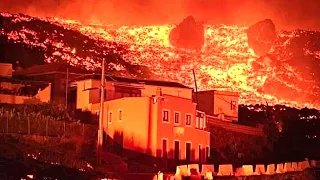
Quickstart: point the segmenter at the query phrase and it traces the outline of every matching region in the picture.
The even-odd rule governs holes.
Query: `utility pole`
[[[196,77],[194,68],[192,69],[193,73],[195,88],[195,92],[196,90],[195,95],[195,97],[197,105],[197,108],[199,106],[198,97],[198,91]]]
[[[105,96],[104,98],[105,78],[105,58],[103,58],[102,63],[101,83],[100,90],[100,104],[99,121],[98,139],[97,146],[97,165],[101,164],[101,154],[103,142],[103,132],[104,132],[103,128],[104,110],[104,102]]]
[[[66,82],[65,97],[65,105],[66,111],[68,114],[68,94],[69,80],[69,67],[67,67]],[[64,135],[66,131],[66,121],[64,121],[64,127],[63,125]]]
[[[66,83],[65,98],[65,107],[67,111],[68,107],[68,93],[69,79],[69,69],[67,66],[67,70],[66,74],[67,72],[66,77]]]

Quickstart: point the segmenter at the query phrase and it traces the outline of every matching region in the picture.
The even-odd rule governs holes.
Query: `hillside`
[[[108,64],[107,68],[108,72],[124,76],[143,76],[148,77],[146,69],[141,66],[135,65],[128,61],[125,61],[122,57],[127,51],[125,46],[111,41],[101,41],[95,40],[77,31],[69,30],[64,27],[36,18],[24,15],[16,15],[4,14],[2,13],[0,17],[0,22],[1,28],[0,32],[1,50],[1,61],[14,63],[18,60],[22,67],[29,67],[36,64],[53,63],[69,63],[72,65],[90,70],[97,70],[101,65],[102,58],[106,58],[108,60]]]
[[[108,72],[119,75],[130,76],[137,76],[145,78],[155,78],[180,82],[194,88],[192,69],[195,69],[197,81],[200,90],[213,89],[223,89],[241,92],[241,103],[248,104],[260,104],[266,101],[271,104],[283,104],[296,107],[313,107],[320,108],[320,104],[318,100],[320,96],[320,32],[316,32],[300,30],[290,31],[277,31],[277,39],[273,44],[268,55],[259,58],[249,46],[246,33],[247,27],[243,27],[219,25],[205,25],[205,34],[204,45],[200,51],[187,50],[173,47],[169,42],[169,34],[174,25],[139,26],[128,26],[116,27],[108,25],[91,24],[55,18],[39,18],[18,14],[1,13],[1,19],[2,23],[0,33],[2,50],[0,59],[11,62],[19,60],[24,67],[33,64],[67,62],[73,65],[93,70],[98,69],[102,58],[108,58]]]

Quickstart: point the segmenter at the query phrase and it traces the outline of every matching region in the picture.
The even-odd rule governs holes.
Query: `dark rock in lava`
[[[196,22],[194,18],[191,16],[189,16],[186,18],[178,25],[171,31],[169,37],[171,45],[175,46],[176,47],[194,50],[200,50],[204,44],[204,27],[202,23],[200,22]]]
[[[259,22],[253,25],[248,28],[247,33],[249,47],[251,47],[254,51],[256,55],[263,56],[267,54],[270,50],[274,42],[277,38],[276,29],[274,24],[271,19],[266,19],[264,20]]]

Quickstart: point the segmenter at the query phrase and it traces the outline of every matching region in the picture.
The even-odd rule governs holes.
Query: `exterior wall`
[[[100,101],[100,80],[92,80],[92,88],[96,88],[94,90],[90,90],[90,103],[99,103]],[[106,93],[105,99],[110,99],[107,97],[113,97],[115,92],[115,90],[114,86],[112,82],[105,81],[105,85]]]
[[[128,97],[104,102],[104,119],[103,124],[105,131],[107,128],[107,121],[108,123],[108,135],[116,141],[119,141],[119,136],[121,136],[122,142],[117,143],[123,143],[124,148],[144,153],[155,154],[155,146],[152,147],[152,143],[154,135],[149,130],[153,129],[149,127],[150,109],[150,97]],[[99,111],[99,103],[92,105],[92,112],[96,113]],[[119,110],[122,110],[122,120],[119,120]],[[110,122],[110,113],[112,113],[111,122]],[[148,140],[151,139],[151,141]]]
[[[156,95],[157,89],[160,87],[163,94],[166,94],[174,96],[179,97],[190,99],[192,99],[192,89],[182,88],[164,87],[148,85],[145,85],[143,90],[142,88],[142,96],[149,96]]]
[[[80,81],[76,82],[77,88],[76,108],[79,109],[83,110],[83,111],[92,109],[89,103],[90,97],[90,91],[86,89],[88,89],[92,87],[92,81],[90,80],[82,80],[84,81]]]
[[[24,96],[6,95],[8,94],[0,94],[0,101],[1,103],[16,104],[23,104],[25,101],[26,100],[30,99],[30,97]]]
[[[51,100],[51,84],[49,84],[46,88],[41,91],[40,90],[36,96],[36,98],[37,98],[42,102],[44,102],[49,103]]]
[[[90,104],[100,103],[100,80],[88,79],[90,80],[86,80],[78,81],[74,84],[77,84],[77,104],[76,108],[79,109],[86,110],[90,110]],[[164,94],[168,94],[174,96],[181,97],[189,99],[192,99],[192,89],[181,88],[161,87],[162,93]],[[130,85],[135,86],[141,88],[141,96],[144,97],[151,97],[152,95],[156,95],[159,86],[155,86],[139,84],[127,84]],[[115,85],[118,83],[116,82],[105,81],[106,96],[106,100],[109,99],[107,100],[113,99],[115,92]],[[89,89],[91,90],[83,91],[83,90],[85,89]]]
[[[12,77],[12,64],[8,63],[0,63],[0,76],[7,77]]]
[[[199,97],[197,97],[198,99],[198,106],[199,110],[208,113],[206,114],[214,115],[214,94],[212,93],[210,93],[206,91],[204,92],[197,92],[199,93],[194,95]],[[196,100],[196,97],[195,98]]]
[[[51,96],[50,98],[51,92],[51,85],[48,85],[46,88],[41,91],[37,92],[39,93],[34,97],[24,96],[20,96],[4,94],[0,94],[0,103],[17,104],[24,104],[25,102],[25,101],[34,99],[35,100],[39,100],[41,102],[46,102],[46,103],[50,102]]]
[[[196,104],[193,103],[191,99],[180,98],[168,95],[164,95],[161,97],[128,97],[104,102],[104,118],[103,125],[106,131],[108,121],[108,132],[109,136],[119,143],[123,145],[124,148],[148,154],[154,156],[161,157],[162,145],[162,139],[165,138],[168,140],[168,158],[174,158],[174,144],[175,140],[180,141],[180,160],[186,159],[186,142],[192,142],[191,161],[199,161],[199,145],[202,145],[202,161],[206,160],[204,150],[206,147],[210,147],[210,133],[206,131],[197,129],[195,127]],[[169,123],[162,121],[162,109],[169,109]],[[180,112],[180,124],[174,124],[174,112]],[[186,125],[185,116],[186,113],[192,115],[191,126]],[[91,111],[96,114],[99,110],[99,103],[92,104]],[[183,133],[179,135],[176,132],[177,128],[183,129]],[[122,110],[122,121],[119,120],[119,110]],[[111,122],[109,122],[110,118],[110,112],[112,113]]]
[[[226,116],[229,116],[224,118],[227,120],[238,121],[238,103],[239,97],[238,93],[232,92],[218,91],[214,91],[214,115],[218,115],[222,113]],[[234,101],[235,101],[235,109],[231,109],[231,102]]]
[[[191,149],[192,147],[191,154],[191,161],[199,161],[199,150],[198,146],[201,144],[203,149],[210,146],[210,133],[206,131],[197,129],[195,127],[196,104],[192,102],[192,99],[186,99],[172,96],[168,95],[163,95],[163,100],[159,101],[158,124],[158,132],[157,137],[158,135],[158,140],[157,145],[158,149],[162,149],[162,139],[166,137],[168,144],[167,143],[168,153],[168,158],[174,158],[174,144],[175,140],[180,141],[180,159],[186,159],[186,142],[192,142]],[[162,114],[163,110],[169,110],[169,122],[162,122]],[[174,112],[180,112],[180,124],[174,124]],[[191,122],[191,126],[186,125],[185,116],[187,114],[191,114],[192,118]],[[184,133],[181,135],[177,135],[175,132],[178,126]],[[204,158],[204,152],[202,156]]]

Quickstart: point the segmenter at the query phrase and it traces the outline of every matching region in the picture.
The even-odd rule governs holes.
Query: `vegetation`
[[[44,136],[57,137],[80,137],[89,140],[95,139],[97,133],[97,128],[95,125],[83,124],[76,122],[66,122],[61,120],[63,116],[56,116],[60,119],[55,119],[54,117],[50,116],[50,112],[43,108],[36,109],[37,106],[32,105],[30,110],[30,106],[18,106],[14,108],[5,107],[0,108],[0,133],[8,133],[23,134]],[[31,111],[32,107],[36,107],[34,111]],[[43,115],[48,113],[49,115]]]
[[[265,163],[272,162],[272,158],[270,158],[270,154],[266,148],[267,141],[264,137],[254,136],[230,131],[220,127],[215,126],[211,128],[211,157],[210,159],[211,163],[216,164],[231,163],[235,165],[235,166],[239,166],[245,164]]]
[[[33,103],[33,101],[28,101],[30,102],[25,102],[28,104],[19,104],[21,105],[13,104],[0,104],[0,107],[6,110],[12,110],[17,113],[21,113],[25,114],[32,113],[36,113],[40,115],[52,118],[59,121],[65,120],[63,121],[75,121],[75,119],[70,118],[65,108],[60,105],[48,103]]]
[[[315,109],[309,109],[305,108],[301,109],[292,108],[281,105],[270,106],[260,105],[241,105],[239,108],[239,121],[243,124],[253,126],[260,124],[264,125],[264,129],[265,137],[268,141],[267,147],[272,153],[273,158],[279,161],[297,161],[305,158],[314,159],[319,159],[320,157],[319,153],[320,149],[320,131],[317,130],[320,128],[320,111]]]
[[[3,167],[8,171],[0,172],[8,175],[17,170],[21,176],[21,173],[36,174],[44,174],[48,173],[52,175],[55,172],[60,172],[65,175],[71,175],[76,177],[82,173],[79,172],[93,172],[92,165],[95,160],[95,142],[91,141],[86,141],[80,138],[64,139],[66,138],[47,138],[36,136],[6,135],[0,135],[1,144],[0,145],[0,164],[4,163]],[[8,168],[15,163],[15,167]]]

